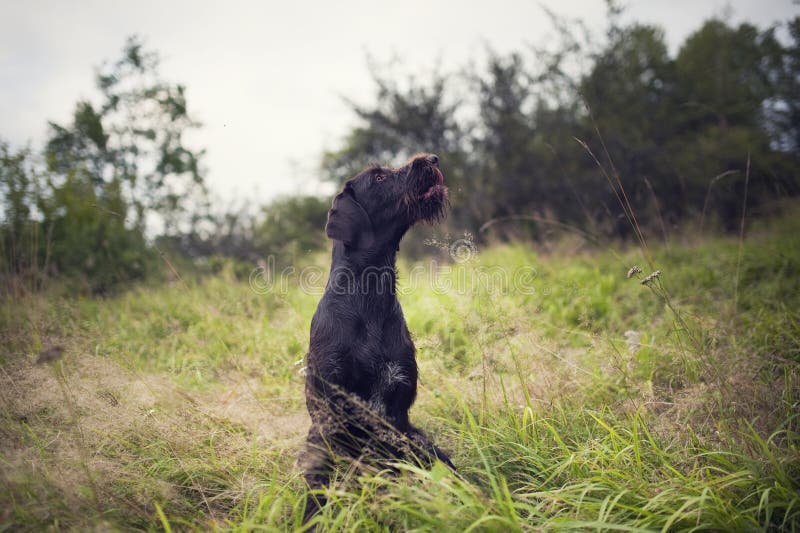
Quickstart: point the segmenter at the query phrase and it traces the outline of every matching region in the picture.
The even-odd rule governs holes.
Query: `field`
[[[745,239],[689,237],[638,247],[587,250],[569,239],[548,247],[498,245],[442,263],[440,250],[430,248],[441,270],[424,263],[400,263],[400,298],[418,349],[421,383],[412,418],[452,454],[463,480],[438,465],[430,472],[404,465],[401,476],[350,467],[341,469],[318,525],[320,530],[536,531],[562,529],[587,531],[800,530],[800,218],[797,210],[770,223],[753,223]],[[272,278],[237,276],[232,264],[213,276],[184,275],[167,284],[142,286],[106,299],[70,298],[57,287],[4,299],[0,308],[0,530],[297,530],[303,513],[305,490],[295,459],[309,424],[303,400],[303,362],[310,320],[326,275],[326,256],[312,256],[294,270]],[[626,275],[635,264],[643,271]]]

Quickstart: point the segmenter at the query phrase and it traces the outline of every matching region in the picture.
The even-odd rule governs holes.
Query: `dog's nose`
[[[431,154],[426,157],[426,160],[430,163],[434,165],[438,165],[439,160],[438,156],[434,154]]]

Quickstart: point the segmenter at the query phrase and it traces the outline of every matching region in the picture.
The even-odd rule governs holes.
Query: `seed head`
[[[629,279],[635,275],[642,272],[642,270],[639,266],[633,265],[635,266],[631,267],[627,273],[627,278]]]
[[[658,270],[652,273],[646,277],[640,282],[642,285],[646,285],[661,275],[661,272]]]

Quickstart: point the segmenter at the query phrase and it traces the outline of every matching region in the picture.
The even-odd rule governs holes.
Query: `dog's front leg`
[[[411,425],[409,431],[406,433],[409,439],[414,443],[415,453],[418,457],[427,463],[426,466],[430,467],[435,460],[439,460],[451,469],[452,471],[458,473],[447,453],[438,448],[423,431]]]

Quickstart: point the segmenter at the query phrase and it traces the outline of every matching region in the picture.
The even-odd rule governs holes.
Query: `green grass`
[[[635,248],[539,253],[524,244],[494,246],[464,264],[441,263],[434,283],[429,265],[400,264],[401,303],[418,348],[421,384],[412,418],[452,453],[463,480],[439,465],[429,472],[405,465],[401,476],[342,467],[317,524],[324,530],[516,531],[566,529],[607,531],[800,530],[800,217],[789,217],[750,229],[738,268],[739,241],[726,238],[687,240],[651,250],[652,267]],[[306,285],[322,272],[314,287],[323,284],[327,257],[318,255],[276,289],[259,292],[231,272],[153,287],[141,287],[108,299],[69,299],[55,290],[5,299],[0,307],[0,529],[299,530],[306,490],[294,460],[308,426],[303,399],[302,363],[310,322],[319,294]],[[633,264],[662,274],[647,286],[625,276]],[[63,358],[44,364],[34,363],[41,349],[64,346]]]

